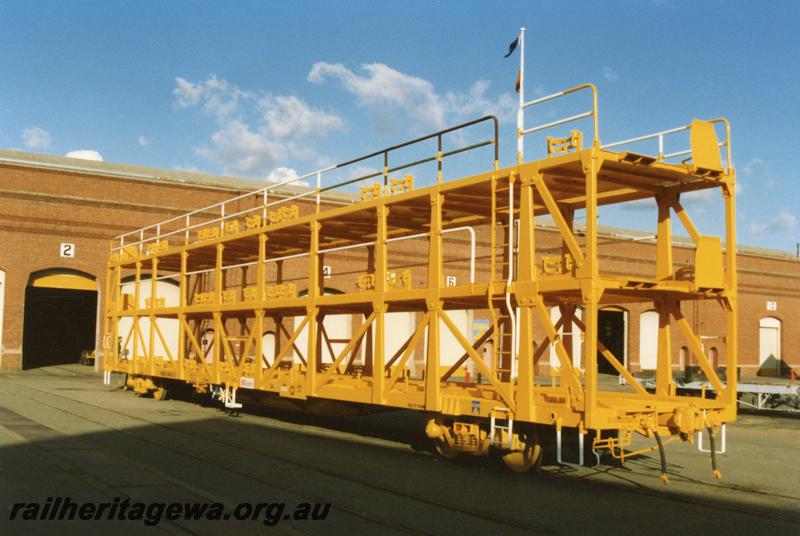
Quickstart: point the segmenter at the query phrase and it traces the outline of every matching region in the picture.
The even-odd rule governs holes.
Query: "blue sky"
[[[0,1],[0,147],[57,154],[81,150],[110,161],[220,173],[272,180],[308,171],[491,112],[501,118],[501,161],[514,163],[515,79],[518,57],[502,57],[523,24],[527,29],[527,98],[592,80],[600,89],[601,140],[608,142],[688,123],[691,119],[725,116],[733,123],[734,161],[741,186],[738,199],[740,242],[793,251],[799,239],[800,173],[792,159],[796,144],[800,87],[800,2],[647,1],[571,2],[212,2]],[[603,210],[601,224],[652,230],[652,211],[639,208]],[[703,233],[720,233],[719,203],[709,196],[686,200]],[[531,123],[579,111],[584,106],[579,98],[531,116]],[[477,158],[461,168],[479,173],[485,166]],[[476,131],[452,143],[478,140],[484,133]],[[534,155],[542,146],[531,141],[527,154]]]

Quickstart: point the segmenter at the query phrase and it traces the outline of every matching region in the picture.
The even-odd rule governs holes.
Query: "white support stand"
[[[110,385],[111,379],[111,371],[106,370],[103,374],[103,385]]]
[[[726,453],[726,424],[721,424],[721,449],[714,452],[717,454],[722,454]],[[703,448],[703,440],[704,432],[701,430],[697,432],[697,445],[698,451],[708,453],[712,450]]]
[[[578,464],[567,462],[562,459],[562,433],[560,429],[556,431],[557,460],[557,464],[575,468],[579,468],[583,466],[584,462],[584,434],[579,433],[579,447]]]
[[[580,468],[584,466],[584,450],[585,434],[579,432],[578,437],[579,448],[578,453],[578,464],[564,461],[562,457],[562,433],[560,429],[556,431],[556,446],[557,464],[575,468]],[[599,453],[595,450],[593,445],[592,452],[596,459],[596,463],[590,468],[597,468],[600,464],[600,458]]]
[[[224,392],[224,404],[226,408],[231,409],[240,409],[244,406],[240,403],[236,403],[236,396],[237,388],[233,387],[226,386]]]

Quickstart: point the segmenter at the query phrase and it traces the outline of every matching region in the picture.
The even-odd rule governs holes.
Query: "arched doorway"
[[[78,271],[66,269],[48,269],[31,274],[25,293],[23,328],[23,368],[27,369],[60,364],[77,363],[82,351],[91,351],[95,350],[98,296],[96,279],[92,276]]]
[[[653,310],[649,310],[641,313],[640,318],[639,347],[639,365],[641,370],[655,370],[657,367],[658,345],[659,315],[657,311]]]
[[[759,324],[759,374],[766,375],[778,375],[780,372],[781,354],[781,322],[778,318],[770,317],[765,317],[760,319]]]
[[[262,349],[261,368],[266,368],[273,363],[276,353],[276,339],[274,331],[266,331],[262,336]]]

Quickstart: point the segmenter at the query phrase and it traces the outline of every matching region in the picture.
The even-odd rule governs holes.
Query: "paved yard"
[[[75,502],[112,502],[116,499],[145,502],[220,502],[229,513],[239,503],[286,503],[289,512],[299,503],[333,503],[326,521],[282,520],[276,526],[266,526],[262,519],[243,521],[163,520],[147,532],[176,534],[335,533],[356,530],[363,533],[466,534],[657,534],[796,533],[800,524],[800,418],[744,415],[728,431],[728,453],[719,457],[724,481],[713,480],[708,457],[686,443],[667,446],[671,485],[665,488],[658,479],[658,459],[648,455],[628,462],[625,469],[610,465],[576,470],[545,464],[541,471],[520,475],[509,472],[496,460],[477,458],[445,462],[427,451],[420,414],[396,411],[364,416],[326,418],[264,410],[231,417],[215,406],[180,400],[154,401],[104,384],[90,369],[76,365],[0,374],[0,502],[8,514],[0,516],[0,533],[140,534],[144,528],[141,521],[29,521],[8,519],[15,502],[47,502],[48,497],[68,496]]]

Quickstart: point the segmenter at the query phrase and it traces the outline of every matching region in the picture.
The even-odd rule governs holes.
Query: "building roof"
[[[183,170],[157,168],[101,161],[96,161],[36,153],[0,149],[0,165],[9,165],[17,167],[26,167],[104,176],[115,178],[150,181],[170,182],[222,189],[241,191],[254,190],[262,188],[267,185],[262,181],[215,175]]]

